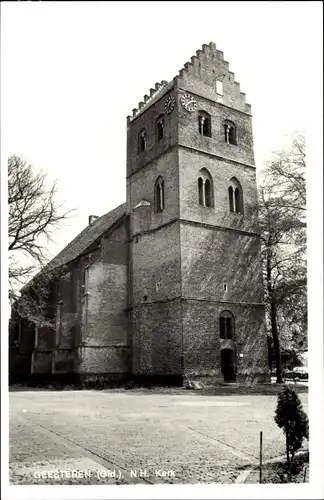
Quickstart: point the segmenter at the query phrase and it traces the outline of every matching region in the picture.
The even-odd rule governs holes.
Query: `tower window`
[[[200,177],[199,176],[198,183],[199,201],[199,205],[204,205],[204,198],[203,183],[203,179]]]
[[[233,177],[230,181],[230,185],[228,189],[229,201],[229,208],[230,212],[235,213],[243,214],[244,213],[243,204],[243,191],[241,186],[239,182],[236,178]]]
[[[229,208],[230,212],[234,212],[234,204],[233,191],[233,187],[231,186],[230,185],[228,189],[229,199]]]
[[[241,195],[240,190],[239,188],[235,188],[234,197],[235,204],[235,208],[237,213],[241,213],[242,212],[241,203]]]
[[[205,112],[201,111],[200,111],[198,115],[198,125],[199,133],[204,136],[211,137],[211,118],[209,114]]]
[[[225,327],[225,318],[221,317],[220,318],[220,337],[221,339],[225,339],[226,338],[225,333],[226,328]]]
[[[158,142],[163,139],[164,135],[164,120],[163,118],[159,118],[157,121],[156,130],[157,138],[157,142]]]
[[[234,318],[233,314],[229,311],[224,311],[220,314],[219,323],[220,333],[220,337],[221,339],[225,339],[234,340]]]
[[[236,131],[236,127],[234,123],[232,122],[227,121],[224,125],[225,141],[227,143],[233,145],[237,145]]]
[[[164,209],[164,181],[162,177],[160,177],[156,180],[154,192],[155,198],[155,212],[158,213],[162,212]]]
[[[213,185],[213,181],[211,176],[207,169],[202,169],[200,172],[200,176],[198,179],[198,199],[199,205],[207,207],[213,207],[214,205]]]
[[[212,206],[212,198],[211,183],[209,179],[206,179],[205,182],[205,200],[207,208]]]
[[[138,145],[138,149],[139,153],[140,153],[146,150],[147,144],[146,132],[144,128],[143,130],[140,131],[139,136]]]

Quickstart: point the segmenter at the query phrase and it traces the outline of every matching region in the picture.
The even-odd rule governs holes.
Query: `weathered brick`
[[[131,373],[137,376],[212,376],[216,381],[223,378],[221,360],[225,348],[233,353],[237,380],[264,380],[267,376],[267,347],[265,333],[259,230],[256,217],[257,195],[254,159],[251,109],[222,54],[212,43],[202,48],[169,84],[156,87],[127,121],[127,204],[112,211],[110,226],[100,235],[94,225],[93,238],[67,266],[65,276],[53,285],[49,305],[52,317],[57,318],[54,329],[38,329],[38,346],[33,354],[32,364],[34,372],[75,373],[91,376],[121,376]],[[212,180],[214,204],[209,208],[199,205],[198,184],[201,169],[207,170]],[[237,180],[243,191],[243,214],[229,212],[228,184],[233,177]],[[234,319],[234,339],[220,339],[220,317],[221,311],[230,311]],[[159,176],[164,178],[164,210],[156,213],[154,187]],[[199,110],[208,113],[211,119],[211,137],[200,135],[198,124]],[[225,142],[224,120],[235,122],[237,145]],[[196,110],[189,112],[181,105],[181,97],[187,93],[197,100]],[[158,141],[156,120],[162,116],[164,121],[164,137]],[[146,150],[139,153],[139,132],[146,129]],[[174,99],[174,108],[171,113],[164,113],[167,99]],[[216,94],[216,81],[222,81],[223,96]],[[82,242],[86,240],[86,232],[79,235]],[[71,255],[71,247],[66,248],[67,255]],[[26,345],[34,340],[30,335]],[[120,218],[125,209],[128,215]]]

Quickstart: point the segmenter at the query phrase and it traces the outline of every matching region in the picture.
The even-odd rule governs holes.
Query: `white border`
[[[310,56],[310,60],[301,65],[301,77],[305,78],[305,71],[309,80],[307,96],[300,97],[308,100],[309,122],[307,129],[307,151],[308,225],[308,265],[309,345],[310,388],[309,393],[310,435],[310,483],[291,485],[199,485],[115,486],[94,486],[86,488],[82,486],[9,486],[7,465],[9,456],[8,449],[8,418],[9,414],[8,381],[8,341],[7,332],[9,315],[8,311],[7,262],[7,191],[6,187],[7,181],[6,168],[7,156],[5,152],[5,130],[1,135],[1,272],[1,316],[2,348],[1,379],[2,389],[1,393],[2,423],[1,428],[2,490],[4,499],[46,499],[68,498],[73,499],[140,498],[203,498],[260,499],[264,498],[301,499],[324,497],[323,476],[324,465],[323,460],[323,305],[323,159],[322,151],[323,145],[322,53],[323,40],[322,31],[318,30],[318,43],[314,47],[314,52]]]

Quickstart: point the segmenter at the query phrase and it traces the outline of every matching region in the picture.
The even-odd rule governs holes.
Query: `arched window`
[[[235,193],[234,197],[236,212],[238,213],[242,213],[241,204],[241,195],[240,190],[239,188],[235,188]]]
[[[234,318],[233,314],[229,311],[223,311],[220,315],[219,319],[220,337],[222,339],[224,339],[235,340],[234,323]]]
[[[233,122],[226,120],[224,124],[225,142],[232,145],[237,145],[236,128],[235,124]]]
[[[198,179],[198,195],[199,205],[207,207],[214,207],[214,194],[213,181],[211,176],[208,170],[204,168],[200,172],[200,176]]]
[[[162,115],[160,116],[159,116],[156,122],[156,141],[158,142],[162,140],[164,136],[164,119]]]
[[[212,206],[212,198],[211,181],[208,179],[206,179],[205,182],[205,198],[207,208]]]
[[[147,130],[143,129],[139,132],[138,141],[138,152],[140,153],[146,150],[147,142],[146,135],[146,131]]]
[[[199,205],[204,205],[204,201],[203,184],[203,179],[200,177],[199,176],[198,183],[199,201]]]
[[[233,187],[231,186],[230,185],[228,189],[229,199],[229,206],[230,212],[234,212],[234,206],[233,191]]]
[[[234,177],[230,179],[230,184],[228,189],[229,201],[229,208],[230,212],[235,213],[243,214],[244,213],[243,202],[243,191],[241,186],[238,180]]]
[[[198,129],[200,134],[204,136],[211,137],[211,117],[207,112],[203,111],[199,111],[198,114]]]
[[[158,177],[158,178],[155,183],[154,194],[155,192],[155,212],[158,213],[163,211],[164,209],[164,181],[162,177]]]

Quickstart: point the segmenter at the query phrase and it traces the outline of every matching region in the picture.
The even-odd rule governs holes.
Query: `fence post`
[[[259,478],[259,482],[261,485],[262,481],[262,431],[260,431],[260,463]]]

